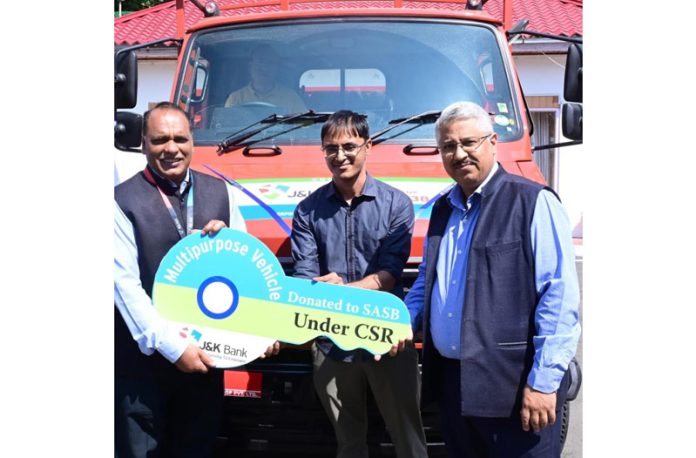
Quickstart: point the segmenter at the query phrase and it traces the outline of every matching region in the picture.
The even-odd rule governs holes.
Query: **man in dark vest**
[[[445,108],[435,126],[437,142],[445,170],[457,183],[433,207],[418,278],[405,300],[411,314],[414,330],[423,329],[423,402],[439,400],[446,448],[450,457],[560,457],[560,420],[556,421],[568,390],[567,368],[575,353],[580,333],[579,316],[579,293],[569,221],[554,191],[523,178],[507,173],[495,159],[497,138],[489,114],[473,102],[458,102]]]
[[[205,353],[159,316],[152,305],[151,296],[155,274],[161,260],[175,243],[194,230],[200,230],[203,235],[213,235],[225,226],[246,231],[241,214],[224,182],[189,169],[193,150],[192,134],[186,113],[174,104],[163,102],[144,114],[143,151],[147,159],[147,168],[115,188],[115,448],[117,458],[138,457],[209,457],[218,430],[224,392],[222,371],[213,369],[213,362]]]

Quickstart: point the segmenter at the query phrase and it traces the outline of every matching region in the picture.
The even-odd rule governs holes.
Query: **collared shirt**
[[[480,212],[481,191],[496,172],[499,166],[495,162],[492,169],[482,184],[466,199],[460,187],[455,185],[446,197],[453,210],[451,214],[444,234],[441,243],[437,260],[437,277],[431,300],[430,326],[435,346],[443,356],[455,359],[459,357],[459,344],[461,327],[462,307],[464,300],[464,285],[467,272],[469,247]]]
[[[231,93],[228,97],[224,106],[229,107],[249,102],[253,102],[257,101],[269,103],[281,108],[285,108],[287,113],[298,113],[306,111],[305,105],[300,97],[292,90],[286,87],[276,84],[271,91],[264,93],[259,93],[255,91],[250,83],[245,86]]]
[[[410,252],[410,244],[414,221],[413,203],[404,193],[372,177],[368,174],[362,194],[353,198],[349,205],[331,182],[319,188],[297,206],[294,216],[291,239],[292,254],[294,262],[293,276],[309,279],[335,271],[346,283],[354,282],[379,271],[389,272],[397,281],[391,292],[399,297],[404,296],[401,280],[402,272]]]
[[[153,306],[151,299],[144,290],[140,280],[140,272],[138,262],[138,255],[133,226],[118,204],[114,200],[114,302],[142,353],[149,355],[158,350],[168,361],[175,363],[187,347],[188,342],[180,337],[178,328],[170,326],[167,320],[162,319]],[[233,195],[233,187],[227,186],[230,206],[230,228],[246,231],[246,227]],[[188,186],[182,182],[183,192],[188,194]]]
[[[179,184],[163,177],[153,168],[148,165],[147,167],[156,179],[160,186],[164,185],[165,189],[176,192],[178,191],[179,195],[183,195],[187,190],[190,183],[190,169],[187,169],[184,179]]]
[[[179,211],[182,216],[181,224],[186,224],[187,214],[187,202],[186,198],[188,195],[189,186],[191,183],[191,176],[190,169],[187,169],[184,179],[179,184],[163,177],[153,168],[148,165],[146,166],[150,171],[157,184],[163,191],[173,206],[178,207]]]
[[[186,174],[184,178],[181,183],[177,185],[176,183],[170,180],[166,180],[172,188],[177,190],[180,195],[184,195],[187,190],[190,183],[190,169],[187,169]],[[151,169],[158,177],[162,178],[157,172]]]
[[[527,380],[532,388],[547,393],[556,392],[569,362],[575,352],[580,335],[579,314],[579,293],[570,225],[565,211],[556,197],[550,192],[543,190],[538,195],[531,227],[531,241],[535,262],[535,286],[540,299],[535,312],[536,333],[533,339],[535,354],[532,368]],[[447,198],[453,209],[441,242],[436,271],[436,280],[432,291],[430,329],[435,347],[445,357],[459,360],[462,308],[466,290],[466,271],[471,238],[480,210],[480,192],[497,169],[497,163],[484,183],[464,202],[460,186],[453,187]],[[405,301],[411,315],[412,325],[415,331],[421,323],[425,282],[425,260],[419,267],[419,274]],[[424,259],[427,259],[427,238],[424,247]]]

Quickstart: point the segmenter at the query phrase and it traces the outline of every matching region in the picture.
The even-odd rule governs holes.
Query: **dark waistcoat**
[[[535,334],[534,315],[539,298],[535,286],[534,256],[531,248],[530,229],[538,194],[543,187],[529,180],[506,173],[501,166],[482,191],[480,215],[473,233],[469,255],[461,328],[461,413],[466,416],[503,417],[519,414],[521,393],[532,365],[534,350],[532,338]],[[434,205],[427,236],[428,240],[427,268],[425,274],[423,376],[424,401],[436,399],[440,388],[440,362],[442,357],[434,347],[429,327],[431,298],[436,276],[436,265],[442,237],[452,210],[444,195]],[[562,383],[559,393],[565,394],[567,383]]]
[[[179,241],[180,237],[156,187],[145,178],[144,173],[140,172],[114,189],[116,201],[133,226],[137,248],[141,283],[147,294],[151,296],[155,275],[161,261],[171,247]],[[173,365],[157,352],[150,356],[142,354],[117,309],[115,315],[115,372],[117,376],[121,375],[145,377],[151,376],[153,371],[167,370]],[[219,219],[229,226],[229,200],[225,184],[220,180],[191,170],[193,176],[194,206],[193,229],[201,229],[210,219]],[[186,227],[186,219],[181,210],[186,208],[187,191],[183,196],[173,198],[173,205],[182,226]],[[164,186],[159,184],[168,195],[175,195]]]

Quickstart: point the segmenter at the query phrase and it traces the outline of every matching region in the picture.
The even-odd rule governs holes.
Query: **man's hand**
[[[209,368],[215,367],[213,360],[202,350],[195,344],[190,343],[184,352],[176,362],[174,363],[177,368],[183,372],[190,373],[194,372],[207,373]]]
[[[388,353],[392,357],[397,355],[397,354],[405,349],[406,345],[410,344],[413,340],[413,335],[411,330],[408,336],[400,340],[392,346]],[[377,361],[381,360],[382,355],[374,355],[374,360]]]
[[[281,348],[281,343],[278,341],[276,341],[268,347],[267,348],[265,352],[259,357],[262,359],[275,355],[277,355],[282,347]]]
[[[552,393],[548,394],[535,390],[528,385],[523,388],[522,403],[522,407],[520,412],[523,431],[529,431],[531,427],[534,432],[538,432],[545,427],[554,423],[556,419],[556,415],[555,411],[556,405],[556,393]]]
[[[330,273],[323,276],[315,277],[311,279],[314,281],[319,282],[323,282],[332,284],[336,284],[343,285],[344,283],[343,279],[337,274],[334,272],[330,272]]]
[[[213,235],[226,226],[225,222],[218,220],[212,219],[200,230],[203,235]]]

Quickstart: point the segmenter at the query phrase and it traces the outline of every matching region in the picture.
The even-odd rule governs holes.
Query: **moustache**
[[[453,166],[457,168],[462,167],[469,165],[476,165],[476,161],[473,161],[467,158],[468,159],[459,160],[453,163]]]

